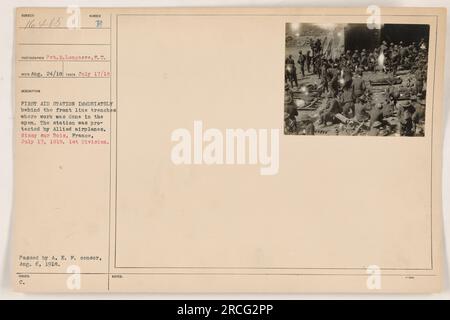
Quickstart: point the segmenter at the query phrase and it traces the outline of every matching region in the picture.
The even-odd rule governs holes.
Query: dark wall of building
[[[365,49],[371,51],[378,45],[380,37],[380,30],[376,29],[368,29],[366,24],[350,24],[345,27],[345,50],[360,50]]]
[[[405,45],[414,42],[418,43],[422,38],[428,43],[429,37],[429,25],[386,24],[381,27],[381,29],[368,29],[366,24],[349,24],[345,29],[345,50],[361,50],[364,48],[371,51],[376,47],[380,45],[384,39],[389,44],[392,42],[397,45],[401,40]]]
[[[416,25],[394,24],[387,24],[382,27],[381,33],[381,41],[385,40],[388,44],[392,42],[397,45],[401,41],[406,44],[410,44],[413,42],[419,43],[422,38],[428,43],[429,37],[429,25]]]

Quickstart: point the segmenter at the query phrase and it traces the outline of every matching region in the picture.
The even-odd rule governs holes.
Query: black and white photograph
[[[376,28],[366,24],[335,24],[287,23],[285,36],[284,134],[291,135],[393,136],[423,137],[425,132],[426,97],[429,39],[429,24],[388,24],[380,25]]]

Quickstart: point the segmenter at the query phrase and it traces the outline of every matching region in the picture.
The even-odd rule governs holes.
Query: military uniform
[[[400,128],[400,135],[403,136],[414,136],[415,126],[414,121],[413,123],[412,117],[415,111],[415,108],[410,104],[409,104],[405,106],[400,106],[398,110],[398,117]]]
[[[364,103],[362,101],[358,101],[357,103],[356,101],[354,108],[355,108],[355,112],[354,119],[359,122],[363,122],[369,119],[369,115],[367,111],[369,111],[370,110],[368,106]]]
[[[368,133],[369,136],[376,136],[380,135],[381,131],[380,128],[382,125],[382,123],[378,121],[377,121],[372,124],[371,123],[370,129]]]
[[[419,124],[424,122],[425,120],[425,105],[423,105],[419,103],[415,103],[414,106],[415,110],[412,116],[412,119],[415,124]]]
[[[388,99],[393,102],[394,107],[395,107],[400,96],[399,90],[394,86],[392,85],[388,87],[386,94]]]
[[[360,63],[361,67],[365,69],[366,70],[368,70],[368,57],[364,51],[361,55],[361,58]]]
[[[303,127],[302,134],[307,135],[314,135],[315,133],[315,128],[313,122],[314,121],[310,116],[306,114],[302,114],[299,118],[301,128],[302,127]]]
[[[378,121],[383,123],[384,121],[383,109],[382,107],[374,106],[370,109],[369,114],[370,118],[370,122],[369,126],[372,127],[375,122]]]
[[[333,67],[329,69],[328,72],[330,79],[328,83],[329,87],[329,91],[332,95],[333,97],[337,97],[339,88],[339,70]]]
[[[295,84],[295,86],[298,87],[298,84],[296,72],[295,61],[291,58],[293,57],[288,57],[285,62],[286,68],[285,73],[286,71],[285,78],[285,79],[289,81],[292,87],[294,86],[294,82]]]
[[[296,117],[298,115],[298,111],[296,107],[295,106],[291,104],[287,104],[286,106],[285,104],[285,111],[284,109],[285,116],[284,121],[285,119],[285,132],[289,133],[293,133],[297,132],[297,128]]]
[[[376,59],[375,54],[371,52],[368,57],[368,64],[367,69],[371,71],[374,71],[374,69],[376,65]]]
[[[299,55],[299,57],[297,62],[299,63],[301,71],[303,78],[305,75],[305,62],[306,58],[305,57],[300,50]]]
[[[419,92],[421,94],[423,90],[424,79],[422,71],[419,68],[415,73],[415,83],[416,93],[418,96]]]
[[[401,57],[399,52],[395,49],[393,50],[391,57],[391,69],[393,73],[394,77],[396,75],[398,67],[400,63],[400,59]]]
[[[355,65],[359,64],[360,60],[360,57],[358,51],[356,50],[352,56],[352,63]]]
[[[381,55],[382,52],[385,56],[388,47],[387,46],[386,42],[384,40],[382,44],[382,46],[381,44],[379,51]]]
[[[310,70],[310,66],[312,58],[309,51],[306,54],[305,59],[306,69],[308,73],[312,72]]]
[[[361,97],[366,91],[366,85],[364,79],[361,77],[355,77],[353,80],[354,94],[356,98]]]
[[[305,135],[314,135],[315,133],[315,128],[313,123],[311,122],[307,124],[305,128]]]
[[[320,123],[325,124],[329,121],[334,121],[334,116],[341,111],[339,103],[336,98],[333,98],[329,97],[326,103],[326,108],[321,112],[320,117]]]
[[[343,87],[341,96],[342,112],[343,114],[348,117],[350,113],[350,110],[353,115],[354,115],[355,110],[354,109],[354,103],[355,97],[354,92],[354,88],[351,81],[348,81],[344,87]]]
[[[388,102],[383,104],[382,111],[383,117],[388,117],[392,116],[392,115],[394,111],[394,105]]]
[[[323,88],[323,90],[328,92],[328,78],[327,67],[326,62],[323,62],[320,70],[320,74],[321,84]]]

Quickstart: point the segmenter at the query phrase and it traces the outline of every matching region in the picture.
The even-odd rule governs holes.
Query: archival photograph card
[[[18,8],[16,14],[15,74],[14,229],[12,260],[14,289],[21,292],[156,292],[239,293],[386,292],[421,293],[438,292],[442,284],[442,234],[441,171],[442,167],[444,64],[446,9],[434,8],[216,8],[176,9],[71,7],[67,8]]]

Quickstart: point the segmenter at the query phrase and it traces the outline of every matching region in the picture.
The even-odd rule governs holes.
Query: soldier
[[[384,123],[383,109],[383,105],[379,103],[378,103],[370,109],[369,114],[370,118],[370,122],[369,127],[372,127],[373,123],[377,121]]]
[[[414,61],[415,61],[416,58],[418,54],[418,50],[416,45],[413,41],[413,43],[410,47],[409,51],[411,55],[411,60]]]
[[[364,80],[362,77],[363,72],[361,68],[358,68],[355,76],[353,79],[354,92],[355,98],[359,98],[360,97],[366,93],[366,85]]]
[[[394,116],[394,107],[389,103],[383,103],[382,102],[381,107],[382,116],[379,117],[379,119],[385,127],[385,128],[388,133],[392,131],[392,124],[388,121],[385,119]]]
[[[399,90],[393,85],[391,85],[387,88],[386,93],[386,97],[387,99],[393,107],[395,109],[398,100],[400,96]]]
[[[291,92],[288,84],[286,84],[285,87],[285,104],[284,109],[285,133],[293,133],[297,132],[297,128],[296,117],[298,115],[298,111],[295,105],[292,104],[292,92]]]
[[[313,58],[315,54],[315,49],[314,42],[312,38],[309,38],[308,41],[312,54]]]
[[[412,104],[415,110],[412,116],[412,119],[416,126],[418,125],[422,125],[425,121],[425,102],[422,100],[419,101],[416,96],[412,96],[411,98]]]
[[[421,94],[423,90],[424,80],[424,75],[421,69],[419,67],[414,74],[415,78],[415,83],[416,95],[417,95]]]
[[[394,46],[394,48],[391,54],[391,69],[394,77],[396,75],[398,67],[399,66],[401,57],[397,46]]]
[[[377,63],[377,59],[374,52],[370,52],[368,56],[368,63],[367,70],[372,71],[374,71],[375,67]]]
[[[403,68],[406,69],[411,69],[411,65],[412,63],[409,53],[406,53],[402,58],[402,63],[401,63]]]
[[[327,98],[326,105],[325,109],[324,109],[319,113],[320,119],[319,123],[323,125],[327,125],[327,122],[333,122],[335,119],[335,115],[341,111],[339,103],[337,99],[335,98],[330,94],[329,94]]]
[[[332,67],[328,69],[328,76],[330,80],[328,81],[329,91],[332,95],[333,97],[337,97],[339,89],[339,81],[340,71],[336,68],[338,67],[337,64],[333,64],[333,66]]]
[[[406,60],[409,53],[408,47],[403,46],[403,42],[400,42],[399,48],[400,60],[400,64],[403,65],[405,64],[405,60]]]
[[[354,103],[355,99],[354,90],[353,84],[351,79],[347,81],[346,81],[343,86],[342,91],[340,98],[342,107],[342,111],[343,115],[349,118],[350,118],[350,114],[354,115],[355,112],[354,107]],[[344,75],[344,82],[345,80],[345,73]]]
[[[319,67],[320,63],[320,59],[319,55],[314,53],[313,56],[312,65],[313,63],[313,73],[319,75],[320,75]]]
[[[353,74],[351,68],[348,66],[344,66],[344,68],[342,70],[344,83],[351,82],[352,80]]]
[[[381,48],[377,47],[375,49],[374,47],[373,53],[373,57],[374,55],[375,59],[378,59],[378,57],[380,53],[380,49]]]
[[[376,136],[380,135],[381,131],[382,122],[378,121],[375,121],[370,127],[370,129],[368,133],[369,136]]]
[[[382,113],[384,118],[387,118],[393,115],[394,111],[394,105],[389,102],[387,102],[382,104]]]
[[[322,50],[322,44],[320,39],[318,39],[320,38],[316,39],[315,43],[314,47],[315,45],[315,52],[319,54]]]
[[[358,121],[359,122],[363,122],[367,121],[370,117],[368,112],[370,109],[365,100],[362,96],[361,98],[357,98],[355,103],[354,110],[355,108],[354,120]]]
[[[304,134],[307,135],[315,135],[315,129],[314,125],[312,121],[310,121],[305,125]]]
[[[289,87],[289,84],[287,83],[285,83],[285,89],[284,100],[285,106],[292,103],[293,101],[293,94]]]
[[[385,59],[386,73],[387,73],[390,71],[392,71],[392,55],[394,48],[394,44],[391,42],[389,46],[386,50],[384,54],[385,55]]]
[[[321,86],[322,87],[324,91],[328,92],[328,72],[327,74],[328,68],[327,62],[324,58],[322,61],[322,64],[320,68],[320,72]]]
[[[305,62],[307,71],[308,73],[312,72],[310,70],[310,65],[312,61],[311,52],[308,50],[305,57]]]
[[[415,109],[410,102],[408,104],[400,106],[398,109],[398,117],[400,133],[401,136],[414,136],[415,130],[415,124],[412,119],[412,117],[415,111]]]
[[[289,55],[285,62],[286,67],[285,72],[285,79],[287,79],[290,83],[291,87],[294,87],[294,83],[295,83],[295,87],[298,87],[298,84],[296,72],[295,62],[291,55]]]
[[[358,50],[355,50],[351,60],[353,65],[358,65],[360,61],[360,57],[359,52]]]
[[[302,114],[299,118],[299,122],[300,122],[302,127],[304,127],[303,132],[304,135],[314,135],[315,133],[314,121],[313,120],[310,116],[306,114]]]
[[[385,56],[388,47],[387,46],[387,42],[383,40],[381,45],[379,49],[379,51],[380,55],[382,52]]]
[[[389,46],[388,51],[391,52],[394,50],[394,44],[392,41]]]
[[[344,58],[345,58],[346,61],[351,61],[352,55],[351,56],[351,51],[349,50],[347,50]]]
[[[363,70],[368,70],[368,57],[365,49],[363,49],[361,53],[361,57],[360,64],[361,68],[363,68]]]
[[[302,52],[303,51],[299,51],[299,56],[298,61],[297,61],[300,66],[301,72],[303,77],[305,77],[305,61],[306,59]]]

